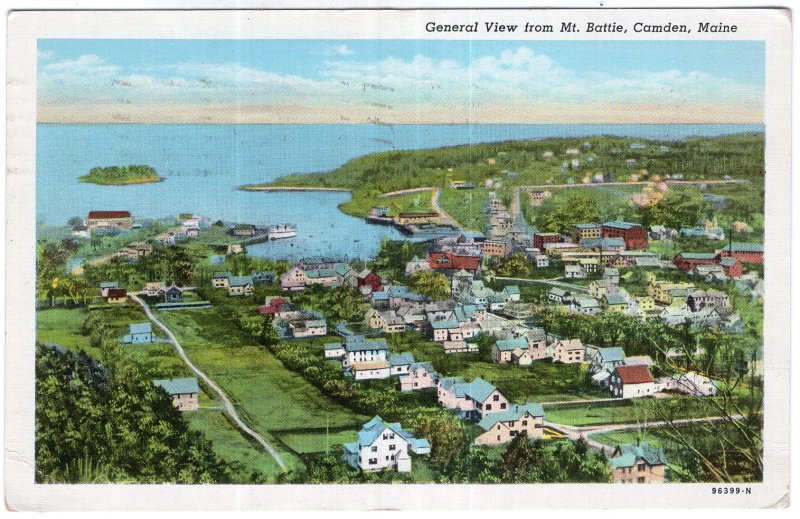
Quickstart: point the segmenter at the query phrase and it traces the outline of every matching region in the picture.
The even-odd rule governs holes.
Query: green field
[[[191,429],[203,433],[206,438],[211,441],[214,452],[223,459],[230,462],[239,462],[243,467],[245,472],[241,474],[241,481],[246,483],[248,476],[255,471],[260,472],[271,479],[280,474],[281,470],[270,454],[248,437],[244,435],[233,425],[225,412],[218,409],[212,410],[202,409],[196,412],[184,413]]]
[[[586,426],[602,424],[629,423],[644,423],[664,420],[664,412],[669,411],[673,419],[697,418],[715,416],[719,414],[708,398],[698,398],[687,396],[676,396],[668,400],[664,399],[645,398],[592,403],[584,405],[560,405],[548,406],[545,410],[548,421],[575,426]],[[739,397],[747,398],[746,394]]]
[[[281,445],[282,434],[306,428],[320,430],[323,442],[325,426],[338,429],[350,428],[354,431],[370,418],[357,414],[327,398],[320,390],[309,383],[301,376],[290,371],[268,351],[232,325],[213,318],[213,309],[162,313],[160,316],[178,338],[192,360],[224,389],[236,406],[241,417],[255,430],[269,439],[273,439],[290,464],[299,462],[290,447]]]
[[[280,472],[280,468],[268,453],[257,447],[224,417],[221,410],[207,410],[220,405],[205,393],[200,393],[199,402],[202,410],[196,413],[185,413],[184,415],[194,429],[204,431],[213,442],[215,451],[227,461],[240,461],[246,465],[259,470],[269,477]],[[90,346],[88,338],[79,332],[88,311],[80,309],[51,309],[37,312],[37,341],[44,343],[54,342],[72,350],[81,350],[94,358],[99,358],[100,352]],[[188,377],[194,375],[182,361],[170,344],[150,344],[148,345],[123,345],[123,350],[128,356],[138,362],[148,376],[153,378]],[[110,321],[120,336],[126,332],[128,322],[143,322],[146,318],[140,308],[130,305],[100,311],[112,313]],[[289,461],[293,460],[292,453],[288,453]]]
[[[489,190],[482,188],[477,188],[469,190],[458,190],[450,187],[442,188],[439,203],[440,207],[463,226],[465,228],[472,231],[486,232],[489,219],[488,214],[481,211],[488,202],[489,194]]]
[[[340,445],[356,440],[357,428],[335,431],[327,431],[324,429],[310,430],[306,430],[299,432],[288,432],[279,434],[281,441],[297,453],[325,452],[329,450],[335,445]]]

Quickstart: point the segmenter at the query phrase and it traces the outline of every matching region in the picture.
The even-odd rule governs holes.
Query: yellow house
[[[528,403],[524,405],[510,404],[509,409],[498,413],[487,414],[478,424],[485,432],[475,439],[475,443],[479,445],[499,445],[509,442],[524,431],[530,439],[541,439],[544,431],[544,412],[540,403]]]
[[[649,284],[647,290],[648,294],[654,299],[655,303],[662,305],[671,305],[675,299],[685,298],[688,291],[694,288],[693,283],[658,281],[653,280]]]
[[[655,310],[655,302],[653,298],[649,296],[643,296],[636,299],[637,306],[640,311],[646,312]]]
[[[622,295],[618,294],[612,294],[606,293],[602,300],[602,304],[604,308],[607,312],[613,312],[622,313],[627,311],[630,306],[628,302]]]

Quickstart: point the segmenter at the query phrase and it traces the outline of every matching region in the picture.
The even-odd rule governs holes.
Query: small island
[[[159,182],[163,180],[151,166],[145,165],[129,165],[125,166],[95,167],[91,169],[88,174],[78,177],[81,182],[93,183],[103,185],[123,185]]]

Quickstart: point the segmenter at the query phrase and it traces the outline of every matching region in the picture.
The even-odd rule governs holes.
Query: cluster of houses
[[[362,294],[367,294],[381,289],[383,281],[377,274],[370,270],[366,269],[360,272],[356,271],[344,260],[336,258],[303,258],[293,267],[280,277],[280,286],[285,291],[297,291],[302,290],[311,285],[319,285],[330,287],[348,286],[359,289]]]
[[[575,288],[555,287],[551,288],[548,294],[548,300],[551,304],[562,308],[571,313],[590,315],[598,314],[602,312],[615,312],[637,317],[643,320],[660,320],[670,325],[680,325],[686,322],[699,326],[716,327],[729,333],[743,333],[744,323],[741,318],[733,309],[726,293],[715,289],[703,290],[697,289],[693,283],[684,281],[661,281],[652,276],[647,286],[646,295],[633,296],[619,285],[619,274],[617,269],[605,268],[602,279],[592,281],[584,291]]]
[[[229,296],[249,296],[253,294],[255,287],[260,286],[265,286],[274,284],[276,275],[272,272],[266,271],[258,271],[251,274],[238,276],[228,272],[215,272],[212,278],[212,286],[215,288],[221,288],[226,289]]]
[[[368,338],[363,335],[346,335],[344,343],[329,343],[324,345],[324,359],[340,361],[343,374],[356,380],[383,379],[391,377],[400,377],[401,390],[410,391],[426,389],[432,387],[437,375],[429,363],[417,363],[411,353],[390,354],[386,338]]]

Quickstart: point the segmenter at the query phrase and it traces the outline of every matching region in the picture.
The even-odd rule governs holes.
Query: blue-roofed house
[[[198,395],[200,390],[197,378],[180,378],[178,379],[168,379],[154,380],[153,384],[158,387],[162,388],[166,393],[172,397],[173,404],[179,411],[194,411],[198,409]]]
[[[523,405],[510,404],[507,410],[502,412],[489,414],[477,424],[485,431],[474,440],[477,445],[498,445],[507,443],[524,432],[531,439],[542,439],[545,415],[542,405],[538,403],[527,403]]]
[[[258,271],[252,273],[251,277],[254,286],[263,286],[270,285],[274,284],[276,276],[275,272],[267,271]]]
[[[609,347],[605,348],[598,348],[590,360],[590,366],[589,370],[590,374],[595,375],[602,373],[610,375],[614,370],[618,366],[624,365],[625,361],[625,354],[622,348],[618,347]],[[607,384],[608,380],[605,377],[601,380],[594,380],[603,387]]]
[[[608,462],[611,469],[613,483],[663,483],[666,475],[667,460],[662,449],[652,447],[646,442],[640,442],[636,444],[623,444],[616,447],[609,458]]]
[[[429,442],[423,438],[415,438],[412,430],[403,429],[399,423],[389,423],[384,421],[378,415],[366,423],[358,433],[356,441],[343,444],[344,455],[343,460],[354,469],[360,469],[366,471],[380,471],[388,468],[400,472],[411,472],[411,461],[410,452],[420,455],[426,455],[430,453],[431,447]]]
[[[529,350],[529,345],[526,336],[499,340],[493,345],[491,353],[492,361],[496,363],[513,363],[521,365],[531,365],[533,358]]]
[[[500,393],[495,386],[480,378],[476,378],[471,383],[459,378],[445,378],[439,380],[438,389],[438,401],[445,407],[457,413],[463,418],[469,420],[480,420],[489,414],[505,411],[509,405],[508,399]]]
[[[183,290],[173,284],[164,291],[164,298],[166,303],[179,303],[183,301]]]
[[[124,336],[123,337],[120,342],[128,344],[136,344],[151,343],[153,339],[151,323],[149,322],[145,322],[143,323],[133,323],[129,325],[129,333]]]
[[[251,276],[230,276],[228,279],[228,283],[227,287],[229,296],[247,296],[252,295],[254,289],[253,286],[253,280]]]
[[[506,302],[519,302],[521,295],[519,286],[515,285],[507,285],[502,289],[501,295]]]
[[[413,354],[408,352],[405,352],[397,354],[389,354],[388,360],[390,367],[390,374],[394,376],[402,376],[408,374],[411,366],[415,361]]]

